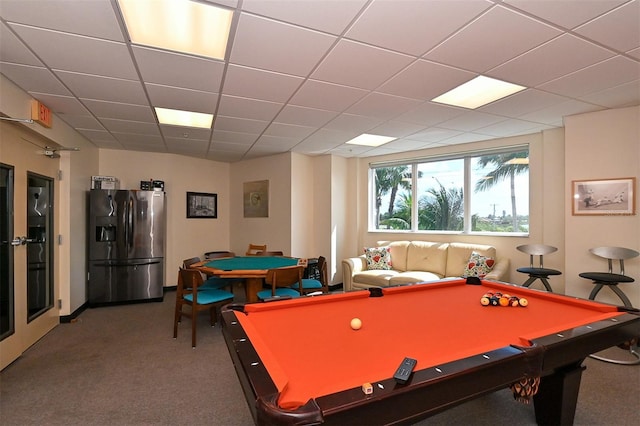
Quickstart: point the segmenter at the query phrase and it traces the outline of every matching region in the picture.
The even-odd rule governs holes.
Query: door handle
[[[14,246],[25,245],[28,241],[25,235],[22,237],[16,237],[11,241],[11,245]]]

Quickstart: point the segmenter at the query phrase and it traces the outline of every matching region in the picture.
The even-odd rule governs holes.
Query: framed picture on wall
[[[194,192],[187,192],[186,201],[186,218],[217,218],[217,194]]]
[[[635,206],[635,178],[631,177],[629,178],[619,178],[595,180],[574,180],[572,183],[572,215],[635,215],[636,211]]]
[[[244,217],[247,218],[269,217],[269,181],[267,180],[260,181],[248,182],[243,183],[243,197]]]

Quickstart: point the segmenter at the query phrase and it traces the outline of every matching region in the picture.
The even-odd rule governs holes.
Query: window
[[[529,214],[529,181],[528,146],[500,150],[476,152],[430,159],[426,158],[404,162],[371,165],[372,198],[371,209],[371,229],[376,230],[438,231],[473,233],[478,232],[527,233]],[[416,206],[412,200],[418,200]]]

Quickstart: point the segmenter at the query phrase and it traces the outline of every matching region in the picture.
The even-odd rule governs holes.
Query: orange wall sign
[[[32,100],[31,117],[34,121],[44,126],[50,129],[52,121],[51,113],[50,109],[40,102],[36,100]]]

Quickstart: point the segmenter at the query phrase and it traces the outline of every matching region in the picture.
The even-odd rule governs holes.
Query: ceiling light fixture
[[[471,109],[475,109],[479,107],[490,103],[526,89],[526,87],[483,76],[479,76],[431,100],[434,102]]]
[[[118,0],[129,34],[133,43],[219,59],[224,60],[233,15],[233,11],[208,4],[187,0]]]
[[[348,144],[376,147],[387,143],[396,139],[398,139],[394,137],[390,137],[377,135],[367,134],[363,134],[355,138],[346,142]]]
[[[155,107],[157,117],[160,124],[189,127],[204,128],[211,128],[213,120],[213,115],[211,114],[202,113],[179,110]]]

